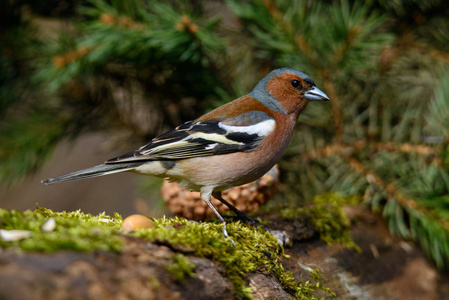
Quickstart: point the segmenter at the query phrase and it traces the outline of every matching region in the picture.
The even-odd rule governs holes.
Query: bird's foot
[[[246,214],[240,211],[236,212],[237,218],[238,219],[244,223],[257,228],[262,227],[262,229],[268,232],[271,232],[270,229],[264,226],[262,226],[260,222],[256,219],[249,218]]]
[[[245,213],[239,211],[239,213],[237,213],[237,218],[244,223],[255,227],[257,228],[257,227],[261,226],[260,222],[258,220],[250,218],[244,214]]]

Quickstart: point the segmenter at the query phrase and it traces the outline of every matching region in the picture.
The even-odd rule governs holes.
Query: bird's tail
[[[90,178],[95,177],[117,173],[131,170],[138,166],[142,164],[142,162],[137,163],[131,163],[109,164],[104,164],[81,170],[51,178],[40,181],[46,185],[50,184],[62,182]]]

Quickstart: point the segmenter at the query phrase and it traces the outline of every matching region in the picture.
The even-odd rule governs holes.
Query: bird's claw
[[[246,216],[243,212],[238,212],[240,213],[235,213],[237,214],[237,218],[243,222],[244,223],[253,226],[257,228],[262,225],[260,223],[257,219],[248,218],[250,217]]]

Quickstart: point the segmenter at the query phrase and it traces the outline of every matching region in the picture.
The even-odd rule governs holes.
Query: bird
[[[273,70],[263,77],[250,92],[207,113],[192,121],[186,122],[154,138],[149,142],[136,150],[108,160],[100,165],[51,178],[42,181],[45,185],[68,181],[95,177],[122,172],[131,172],[165,178],[177,182],[181,188],[200,192],[201,196],[223,225],[222,230],[224,238],[229,238],[226,227],[226,222],[211,202],[211,195],[227,206],[242,219],[248,220],[245,214],[223,199],[221,191],[254,181],[270,170],[281,158],[291,138],[298,117],[310,101],[330,101],[329,97],[317,87],[313,80],[307,74],[292,68],[285,67]]]

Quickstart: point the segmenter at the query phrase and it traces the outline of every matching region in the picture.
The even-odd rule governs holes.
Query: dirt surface
[[[187,278],[181,283],[176,281],[174,277],[166,268],[173,263],[173,250],[163,245],[157,245],[136,239],[127,238],[127,243],[121,254],[102,252],[85,253],[63,252],[52,254],[38,254],[34,253],[18,254],[4,252],[0,254],[0,299],[232,299],[234,295],[232,283],[222,275],[220,266],[206,259],[195,257],[187,257],[195,266],[194,271],[196,276]]]
[[[323,275],[323,283],[338,295],[333,299],[351,299],[366,300],[370,299],[383,300],[391,299],[418,300],[449,299],[449,272],[440,271],[429,261],[419,248],[412,244],[391,236],[385,223],[381,216],[359,207],[351,207],[346,210],[353,220],[352,235],[355,242],[362,249],[362,253],[346,249],[338,245],[328,246],[318,239],[298,241],[285,252],[291,256],[283,261],[294,274],[297,280],[307,280],[311,278],[308,268],[319,268]]]

